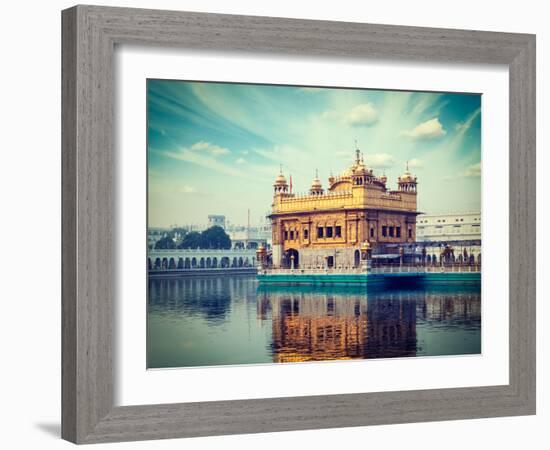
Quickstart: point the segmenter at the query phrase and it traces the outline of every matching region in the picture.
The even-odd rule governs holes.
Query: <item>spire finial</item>
[[[315,178],[318,179],[318,169],[315,169]]]
[[[282,175],[282,164],[280,164],[280,172]]]
[[[356,150],[355,149],[356,155],[356,162],[359,163],[360,163],[360,152],[357,141],[358,140],[354,139]]]
[[[408,173],[409,169],[409,162],[407,159],[406,164],[406,170]]]

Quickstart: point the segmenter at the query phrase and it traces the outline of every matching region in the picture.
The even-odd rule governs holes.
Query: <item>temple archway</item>
[[[298,269],[299,265],[299,252],[295,249],[290,249],[285,252],[285,267],[287,268],[291,268],[292,266],[292,256],[293,258],[293,267]]]

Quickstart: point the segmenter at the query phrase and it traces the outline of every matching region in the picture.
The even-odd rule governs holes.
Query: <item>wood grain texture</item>
[[[535,413],[535,39],[533,35],[289,19],[86,6],[77,6],[62,12],[63,149],[62,166],[63,215],[62,278],[63,349],[62,434],[66,440],[85,443],[261,432],[531,414]],[[113,113],[113,54],[115,44],[140,44],[177,47],[207,51],[257,52],[288,57],[373,58],[465,63],[504,64],[510,69],[510,384],[503,386],[232,401],[113,407],[113,343],[114,281],[116,265],[113,252],[115,200],[113,166],[115,159]]]

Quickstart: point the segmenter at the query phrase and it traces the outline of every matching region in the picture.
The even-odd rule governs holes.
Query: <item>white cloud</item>
[[[474,164],[470,165],[462,172],[456,175],[451,176],[447,176],[442,179],[445,181],[455,181],[462,178],[479,178],[481,175],[481,162]]]
[[[365,155],[364,159],[367,166],[374,168],[381,169],[387,169],[393,167],[396,163],[396,159],[392,155],[385,153],[380,153],[378,154],[369,154]]]
[[[480,177],[481,175],[481,162],[474,164],[467,167],[466,169],[462,174],[463,177],[469,178],[473,178]]]
[[[238,158],[235,162],[238,164],[245,164],[247,162],[244,158],[240,157],[241,158]]]
[[[184,185],[179,188],[179,192],[184,194],[188,194],[197,192],[197,189],[193,186],[188,185]]]
[[[355,152],[352,150],[337,150],[333,153],[336,157],[349,159],[350,161],[354,159],[355,157]]]
[[[421,168],[423,167],[423,162],[420,160],[416,158],[415,158],[408,161],[408,165],[410,169]]]
[[[350,111],[345,115],[345,120],[348,125],[353,126],[369,126],[374,124],[378,119],[378,113],[373,104],[371,103],[365,103],[356,106]]]
[[[443,136],[447,133],[440,122],[438,118],[434,118],[421,123],[411,130],[403,132],[402,134],[413,139],[425,140],[437,138]]]
[[[208,153],[214,156],[217,156],[230,153],[230,150],[224,147],[221,147],[212,143],[203,141],[199,141],[191,146],[189,149],[192,151]]]

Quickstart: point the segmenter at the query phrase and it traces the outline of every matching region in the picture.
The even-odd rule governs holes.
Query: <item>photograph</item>
[[[481,355],[481,121],[482,95],[478,93],[427,92],[362,88],[295,86],[158,79],[147,80],[147,369],[413,357]]]

